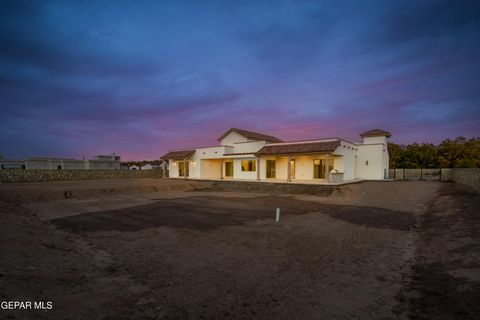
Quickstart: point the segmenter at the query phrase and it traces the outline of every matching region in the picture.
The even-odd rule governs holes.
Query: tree
[[[388,149],[390,161],[390,167],[393,168],[401,168],[400,163],[402,152],[402,148],[400,145],[393,143],[389,142],[388,145]]]
[[[480,167],[480,138],[472,138],[468,140],[464,137],[459,136],[454,140],[447,139],[443,141],[439,146],[439,159],[441,167],[446,167],[450,168],[463,167],[463,168],[470,167]]]
[[[468,140],[464,137],[458,137],[454,140],[448,139],[443,140],[440,145],[436,146],[430,143],[425,143],[421,144],[415,143],[405,146],[401,146],[393,143],[389,143],[388,147],[390,158],[390,168],[457,168],[480,167],[480,138],[472,138]]]

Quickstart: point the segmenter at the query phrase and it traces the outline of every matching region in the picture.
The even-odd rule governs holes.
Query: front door
[[[225,177],[233,177],[233,161],[227,161],[229,162],[225,162]]]
[[[276,176],[276,160],[266,160],[266,178],[275,178]]]
[[[321,159],[316,159],[313,161],[314,167],[314,179],[324,179],[325,177],[325,160]]]
[[[182,177],[189,177],[189,164],[188,160],[187,162],[180,161],[182,162],[178,162],[178,166],[179,176]]]
[[[290,164],[290,177],[291,179],[295,179],[295,159],[291,159]]]

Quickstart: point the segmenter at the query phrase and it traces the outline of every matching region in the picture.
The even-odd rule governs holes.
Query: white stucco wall
[[[242,171],[242,169],[241,164],[242,160],[251,160],[256,161],[256,157],[246,157],[244,158],[237,158],[233,159],[234,167],[234,179],[256,180],[257,176],[257,167],[255,171]]]
[[[234,149],[233,147],[229,146],[225,146],[221,145],[223,146],[218,146],[203,148],[196,149],[194,156],[197,159],[215,159],[222,158],[224,153],[232,153]]]
[[[379,136],[377,137],[367,137],[363,138],[363,144],[358,146],[357,161],[356,166],[357,178],[362,179],[370,179],[379,180],[385,178],[385,170],[388,171],[389,165],[389,159],[387,147],[387,136]]]
[[[321,154],[317,155],[299,156],[292,157],[295,161],[295,179],[302,180],[307,180],[314,179],[314,160],[325,160],[327,155]],[[344,168],[343,160],[343,156],[339,155],[333,155],[329,155],[330,163],[333,161],[333,168],[343,173],[343,166]]]
[[[388,177],[389,167],[389,158],[388,145],[386,146],[384,146],[383,154],[384,156],[384,170],[385,174],[384,178],[390,178]]]
[[[356,167],[356,177],[359,179],[372,179],[374,180],[383,179],[384,169],[384,158],[383,154],[384,146],[383,144],[372,144],[368,145],[359,145],[358,147]]]
[[[250,141],[248,142],[243,142],[235,143],[233,146],[233,153],[245,153],[249,152],[254,153],[261,149],[266,143],[265,141]]]
[[[387,143],[387,139],[386,136],[377,136],[373,137],[364,137],[363,140],[363,144],[385,144]]]
[[[208,179],[219,179],[221,176],[221,160],[213,159],[205,159],[200,161],[200,164],[201,178]]]
[[[231,132],[226,136],[222,139],[220,140],[220,144],[222,145],[226,145],[233,146],[234,143],[242,142],[246,142],[249,140],[236,132],[232,131],[234,132]]]
[[[356,177],[356,161],[358,145],[345,141],[341,141],[340,145],[334,152],[335,155],[341,156],[335,163],[334,169],[336,169],[340,172],[344,172],[343,181],[350,180],[354,180]]]
[[[200,161],[193,158],[187,160],[189,168],[189,174],[188,178],[200,178],[200,169],[201,163]],[[185,178],[179,176],[179,163],[184,161],[182,160],[169,160],[169,177],[176,178]]]

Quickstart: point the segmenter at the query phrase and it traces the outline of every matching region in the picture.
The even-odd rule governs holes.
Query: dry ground
[[[0,300],[52,301],[54,309],[46,311],[0,310],[0,318],[13,319],[373,319],[477,319],[480,312],[480,196],[470,190],[454,185],[435,182],[369,182],[338,187],[299,186],[295,187],[254,184],[138,179],[0,185]],[[276,207],[281,208],[281,222],[276,224],[274,217]]]

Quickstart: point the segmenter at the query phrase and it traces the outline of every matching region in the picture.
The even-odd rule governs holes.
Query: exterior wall
[[[321,160],[326,160],[326,154],[320,154],[318,155],[313,155],[298,157],[292,157],[292,159],[296,159],[295,179],[303,180],[314,179],[314,160],[320,159]],[[339,172],[344,172],[344,167],[343,156],[339,155],[334,155],[330,154],[329,158],[331,162],[333,159],[333,170],[337,170]],[[317,180],[322,180],[321,178]]]
[[[189,168],[189,177],[191,178],[195,178],[199,179],[201,176],[201,161],[202,157],[200,153],[201,152],[195,152],[191,157],[191,158],[187,160]]]
[[[241,142],[246,142],[249,140],[236,132],[232,131],[226,136],[224,138],[220,140],[220,144],[223,145],[233,146],[235,142],[236,143]]]
[[[200,179],[201,175],[201,161],[202,161],[199,156],[198,160],[195,156],[190,159],[186,159],[189,167],[189,174],[188,178]],[[183,176],[179,177],[179,166],[178,164],[184,160],[169,160],[169,177],[174,178],[184,178]]]
[[[380,136],[376,137],[367,137],[363,138],[363,144],[358,146],[356,169],[356,178],[361,179],[368,179],[377,180],[384,179],[389,167],[389,159],[387,147],[387,138],[384,136]],[[368,160],[368,165],[366,164]]]
[[[319,154],[317,155],[304,155],[292,156],[291,159],[295,161],[295,178],[291,180],[314,180],[314,160],[319,159],[326,159],[326,154]],[[276,157],[272,156],[273,157],[267,157],[261,158],[260,165],[260,176],[261,180],[270,180],[266,178],[266,160],[276,160],[276,175],[275,180],[287,180],[288,168],[288,156],[280,156]],[[335,169],[341,172],[344,165],[342,156],[336,155],[329,155],[330,159],[334,161],[334,169]]]
[[[143,171],[139,170],[52,170],[48,169],[42,170],[33,169],[29,170],[15,169],[9,170],[0,170],[0,182],[5,183],[40,182],[55,181],[67,181],[80,180],[103,179],[118,179],[141,178],[161,178],[162,174],[161,170],[147,170]]]
[[[442,169],[441,177],[442,181],[453,181],[456,183],[467,185],[473,187],[480,194],[480,168],[455,168],[453,169]]]
[[[252,141],[248,142],[239,142],[234,144],[233,153],[245,153],[249,152],[254,153],[261,149],[266,143],[265,141]]]
[[[89,161],[79,160],[71,160],[67,159],[65,160],[57,159],[59,160],[53,159],[27,159],[25,161],[26,169],[32,169],[45,170],[43,169],[58,170],[59,165],[63,171],[63,169],[74,170],[78,169],[79,170],[87,169],[91,168]],[[110,168],[117,169],[121,166],[118,162],[114,162],[119,166],[112,166],[98,167],[98,169],[108,169]],[[97,168],[94,165],[93,168]]]
[[[383,144],[375,144],[371,145],[359,145],[358,148],[356,166],[356,179],[371,179],[376,180],[384,178],[384,162],[383,151],[385,147]]]
[[[0,161],[0,164],[4,165],[5,168],[11,168],[13,163],[20,168],[24,165],[26,170],[58,170],[59,166],[63,170],[76,170],[97,169],[101,170],[106,169],[114,170],[115,169],[120,169],[121,165],[120,162],[112,160],[83,160],[61,159],[29,159],[25,160],[13,160],[15,161],[4,160]]]
[[[313,179],[313,160],[317,157],[311,156],[295,156],[291,158],[296,160],[295,161],[295,179],[302,180]]]
[[[343,180],[352,180],[356,179],[356,170],[357,154],[358,146],[354,144],[348,142],[342,141],[341,144],[334,152],[335,155],[342,156],[335,159],[335,165],[334,169],[338,170],[338,171],[343,173]]]
[[[200,161],[201,171],[201,178],[208,179],[219,179],[221,176],[221,160],[219,159],[212,159],[208,160],[202,160]]]
[[[46,160],[42,161],[38,160],[26,160],[25,163],[26,169],[40,169],[38,170],[47,169],[45,170],[52,169],[52,167],[50,161]]]
[[[363,140],[363,144],[385,144],[386,146],[387,140],[386,136],[376,136],[374,137],[364,137]]]
[[[115,161],[107,161],[95,160],[91,160],[87,163],[89,163],[89,168],[87,169],[120,169],[120,163]],[[55,168],[56,168],[56,166],[52,167]]]
[[[22,169],[25,165],[25,161],[21,160],[12,160],[0,159],[0,168],[9,169]]]
[[[230,146],[217,146],[219,147],[214,147],[202,148],[196,149],[196,151],[194,155],[195,158],[202,159],[215,159],[222,158],[224,153],[233,153],[234,148]]]
[[[287,169],[288,161],[288,157],[286,156],[282,156],[284,157],[277,157],[276,160],[276,179],[287,180],[287,173],[288,167]]]
[[[79,170],[86,169],[88,165],[88,161],[85,161],[79,160],[77,161],[64,161],[63,163],[63,167],[61,168],[68,170]]]
[[[234,173],[233,179],[243,179],[256,180],[257,176],[257,171],[245,172],[242,171],[241,162],[243,160],[251,160],[256,161],[256,157],[248,157],[244,158],[237,158],[233,159]],[[258,168],[255,169],[258,170]]]
[[[173,178],[177,178],[179,177],[178,172],[178,166],[177,161],[173,160],[169,160],[168,166],[169,172],[169,177]]]
[[[385,179],[389,178],[388,174],[389,170],[389,155],[387,145],[385,145],[382,152],[383,166],[383,178]]]

